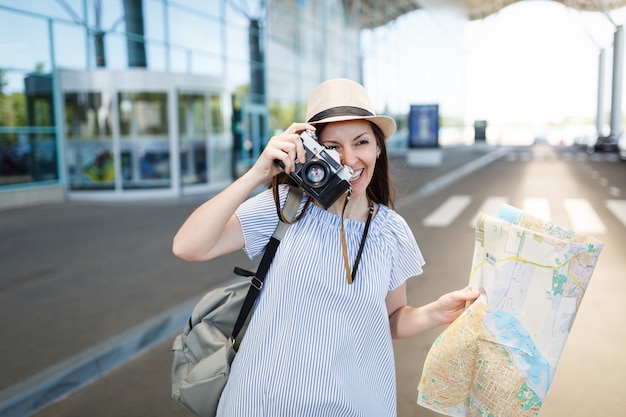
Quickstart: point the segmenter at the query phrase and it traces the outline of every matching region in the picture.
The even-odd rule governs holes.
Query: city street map
[[[418,389],[418,404],[440,413],[451,416],[481,416],[517,417],[537,416],[550,386],[573,322],[590,280],[603,245],[600,241],[574,232],[505,205],[496,218],[481,213],[477,219],[475,245],[469,286],[480,290],[481,295],[461,316],[440,334],[427,355]]]

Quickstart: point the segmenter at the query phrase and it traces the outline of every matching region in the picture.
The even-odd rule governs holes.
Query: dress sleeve
[[[412,232],[405,220],[400,216],[396,214],[393,229],[395,233],[396,248],[392,253],[392,267],[391,276],[389,284],[389,291],[396,289],[410,277],[422,274],[423,270],[422,268],[425,263],[424,259]]]
[[[245,201],[235,212],[240,222],[244,238],[244,253],[251,259],[263,253],[267,244],[277,225],[278,219],[272,189],[267,189]],[[279,187],[279,195],[281,206],[285,202],[288,190],[284,187]]]

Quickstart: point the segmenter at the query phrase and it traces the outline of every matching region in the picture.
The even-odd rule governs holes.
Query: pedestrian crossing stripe
[[[606,232],[606,228],[601,220],[589,202],[584,199],[565,199],[563,203],[569,217],[572,223],[572,227],[576,232],[586,234],[600,234]]]
[[[607,208],[611,211],[613,215],[617,218],[626,226],[626,200],[607,200],[606,203]]]
[[[522,208],[522,211],[529,213],[531,213],[535,216],[547,221],[551,221],[551,214],[549,204],[547,199],[543,198],[525,198]]]
[[[598,234],[603,234],[607,232],[607,228],[602,220],[588,200],[579,198],[568,198],[563,200],[563,207],[570,221],[571,228],[578,233],[591,235]],[[427,227],[446,227],[453,223],[472,202],[472,197],[468,195],[451,195],[443,203],[422,220],[422,224]],[[530,197],[524,199],[521,206],[521,210],[548,221],[553,221],[550,208],[549,200],[545,198]],[[492,216],[496,216],[502,204],[509,204],[508,198],[503,196],[490,196],[484,200],[468,225],[474,229],[479,212],[485,213]],[[626,200],[606,200],[606,207],[620,222],[626,226]]]
[[[471,197],[466,195],[455,195],[448,198],[446,201],[427,217],[423,219],[423,223],[425,226],[436,227],[445,227],[451,223],[471,202]]]
[[[486,198],[483,202],[477,213],[475,214],[470,222],[470,227],[473,228],[475,227],[479,212],[480,213],[497,214],[500,208],[504,204],[508,204],[508,197],[495,196]]]
[[[582,152],[578,153],[572,153],[568,152],[564,153],[558,153],[552,150],[552,151],[546,152],[522,151],[508,153],[504,159],[508,162],[521,162],[540,161],[549,162],[556,161],[573,162],[571,161],[582,162],[590,161],[595,162],[621,162],[618,153],[596,153],[590,154]]]

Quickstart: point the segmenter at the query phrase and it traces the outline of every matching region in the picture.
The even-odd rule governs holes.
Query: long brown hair
[[[395,210],[396,187],[392,183],[389,166],[389,162],[384,134],[380,128],[375,123],[370,122],[378,147],[380,150],[380,154],[377,160],[372,178],[367,188],[367,194],[370,199],[376,203],[383,204]],[[277,182],[280,184],[289,184],[297,186],[297,183],[284,173],[277,174]],[[328,123],[316,124],[316,132],[319,137]]]
[[[384,135],[381,129],[375,124],[370,122],[380,150],[380,154],[377,160],[373,176],[367,189],[367,193],[371,200],[377,203],[383,204],[395,210],[396,189],[391,179],[389,161]]]

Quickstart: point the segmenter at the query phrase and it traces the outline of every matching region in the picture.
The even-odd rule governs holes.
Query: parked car
[[[621,160],[626,161],[626,134],[622,134],[619,139],[617,144],[619,156]]]
[[[618,147],[618,141],[611,136],[600,136],[595,139],[590,141],[590,142],[587,146],[587,152],[591,153],[596,152],[613,152],[617,151]]]

